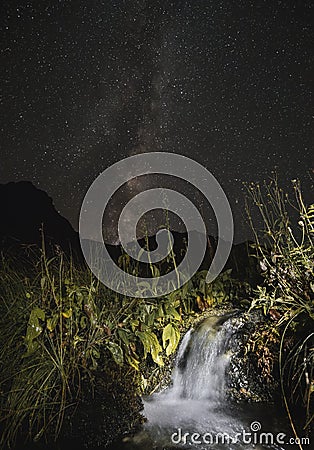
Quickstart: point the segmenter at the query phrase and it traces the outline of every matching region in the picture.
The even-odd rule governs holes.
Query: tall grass
[[[101,326],[103,310],[97,310],[94,299],[97,287],[89,274],[76,269],[71,262],[65,261],[63,252],[48,260],[43,250],[42,256],[31,265],[26,266],[24,273],[17,273],[12,265],[4,258],[1,273],[1,346],[0,352],[1,370],[0,375],[2,426],[1,446],[12,446],[19,434],[27,435],[36,441],[47,433],[55,439],[59,436],[66,409],[75,404],[79,398],[81,377],[90,377],[92,368],[96,366],[100,347],[106,338],[106,334]]]
[[[276,177],[271,182],[263,185],[250,185],[249,189],[251,204],[247,202],[247,212],[250,223],[255,236],[255,246],[256,252],[264,278],[264,284],[258,287],[251,308],[262,308],[265,314],[269,319],[269,330],[279,334],[280,340],[279,366],[282,392],[284,401],[294,433],[298,435],[295,417],[292,412],[292,404],[302,404],[304,408],[303,428],[308,431],[313,420],[314,364],[314,281],[313,273],[314,265],[314,249],[313,245],[314,231],[314,205],[305,206],[299,181],[293,180],[294,197],[291,201],[279,186]],[[257,228],[252,218],[252,206],[259,211],[262,224],[262,229]]]

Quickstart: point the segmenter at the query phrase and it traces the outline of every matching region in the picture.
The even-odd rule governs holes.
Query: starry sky
[[[306,199],[311,197],[313,163],[314,111],[313,107],[314,39],[313,27],[314,3],[310,0],[236,0],[179,0],[175,1],[145,0],[69,0],[21,1],[12,0],[1,3],[0,23],[1,27],[1,78],[0,183],[28,179],[51,196],[57,209],[77,230],[80,207],[86,191],[97,175],[113,163],[131,155],[145,152],[168,151],[192,157],[212,172],[224,189],[230,201],[234,216],[236,242],[248,238],[243,209],[244,182],[267,180],[276,169],[282,188],[288,189],[291,179],[301,179]],[[106,240],[116,242],[116,222],[122,204],[135,193],[162,181],[158,178],[150,181],[142,177],[117,194],[104,218]],[[190,186],[187,193],[206,214],[208,209],[199,194],[190,192]],[[176,181],[166,180],[167,187],[183,189]],[[157,216],[148,223],[149,231],[155,232]],[[180,220],[173,218],[174,227],[180,229]]]

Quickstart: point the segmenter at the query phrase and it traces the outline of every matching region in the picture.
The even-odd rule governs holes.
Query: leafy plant
[[[163,358],[175,352],[180,339],[180,327],[183,313],[180,309],[180,300],[174,297],[163,297],[159,299],[128,298],[114,293],[99,283],[85,267],[76,266],[59,251],[51,258],[47,258],[44,247],[40,255],[34,254],[33,261],[16,272],[14,268],[16,262],[4,258],[1,269],[0,304],[0,400],[2,433],[1,446],[13,446],[16,439],[20,435],[36,441],[45,438],[56,441],[61,434],[65,418],[79,407],[82,395],[82,386],[94,385],[101,367],[112,361],[124,370],[138,371],[137,379],[141,379],[140,365],[149,357],[156,366],[163,366]]]

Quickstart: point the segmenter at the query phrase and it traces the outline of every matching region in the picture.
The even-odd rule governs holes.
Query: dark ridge
[[[0,184],[0,205],[1,209],[0,232],[0,247],[5,250],[14,249],[22,245],[26,246],[32,244],[34,244],[40,247],[42,244],[42,236],[44,236],[46,247],[50,248],[56,245],[60,246],[65,252],[69,252],[72,247],[74,251],[77,251],[79,244],[78,235],[67,220],[57,212],[51,199],[46,192],[35,187],[31,182],[25,181],[13,182],[5,184]]]
[[[25,250],[30,247],[41,248],[43,236],[46,250],[51,255],[59,247],[67,254],[73,255],[78,262],[84,262],[81,250],[78,233],[74,230],[69,221],[59,214],[55,208],[52,200],[46,192],[35,187],[31,182],[23,181],[19,182],[11,182],[7,184],[0,184],[0,203],[1,209],[0,232],[0,250],[26,257]],[[255,260],[249,256],[249,243],[244,243],[233,246],[231,254],[224,269],[231,268],[235,277],[242,279],[247,279],[248,275],[255,271]],[[183,260],[187,243],[187,233],[172,232],[174,242],[173,249],[177,266]],[[211,236],[206,237],[207,244],[205,256],[201,265],[200,270],[209,268],[211,262],[217,246],[217,239]],[[119,257],[124,253],[121,245],[107,245],[108,252],[113,260],[118,263]],[[152,250],[156,249],[156,237],[150,235],[147,239],[143,238],[138,240],[141,247]],[[152,276],[146,264],[140,264],[140,271],[142,276]],[[96,242],[89,241],[91,251],[95,250],[100,244]],[[166,270],[168,262],[165,261],[159,266],[162,274]],[[201,251],[201,239],[196,239],[199,244],[199,251]],[[198,232],[193,232],[200,236]]]

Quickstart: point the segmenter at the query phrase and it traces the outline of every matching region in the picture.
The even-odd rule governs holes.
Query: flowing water
[[[155,394],[144,399],[144,414],[147,419],[144,430],[132,438],[125,439],[123,443],[114,446],[115,449],[154,450],[185,448],[202,450],[207,449],[259,449],[272,448],[278,450],[287,448],[292,449],[292,445],[286,446],[283,442],[287,440],[281,436],[278,439],[278,433],[283,433],[290,437],[291,433],[284,422],[277,418],[276,411],[272,411],[269,407],[264,408],[259,405],[241,407],[230,402],[226,397],[226,381],[228,377],[229,363],[234,343],[233,337],[239,327],[239,322],[231,318],[213,317],[205,320],[196,330],[189,330],[184,337],[179,348],[172,377],[172,385],[162,392]],[[260,434],[263,433],[271,433],[266,436]]]

